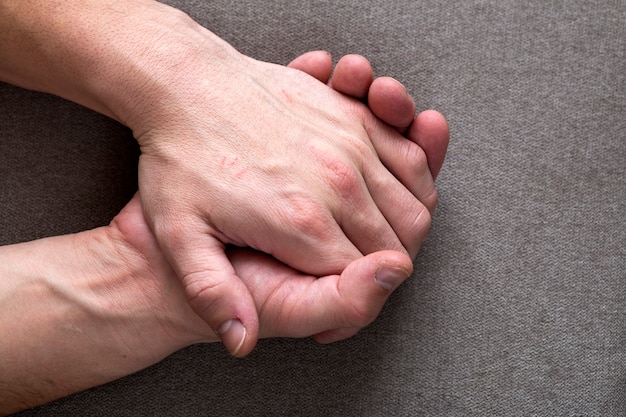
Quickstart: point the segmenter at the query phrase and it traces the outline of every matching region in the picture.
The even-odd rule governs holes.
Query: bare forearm
[[[159,317],[150,300],[160,303],[157,283],[141,278],[148,275],[139,269],[142,261],[130,251],[114,247],[102,228],[85,233],[53,238],[0,248],[0,361],[0,415],[30,407],[128,375],[154,363],[181,347],[173,337],[169,339],[162,331],[165,320]]]
[[[190,344],[216,341],[220,339],[190,307],[181,284],[161,251],[144,218],[138,198],[134,198],[109,226],[82,233],[0,248],[0,401],[0,415],[41,404],[62,396],[98,385],[139,370]],[[230,261],[252,292],[261,323],[261,337],[305,337],[311,335],[326,343],[348,337],[375,318],[389,295],[411,272],[411,259],[402,254],[388,251],[370,255],[351,263],[341,275],[322,277],[306,276],[258,252],[243,249],[230,252]]]
[[[177,65],[188,60],[201,43],[204,49],[214,48],[216,55],[233,52],[227,44],[198,25],[182,12],[152,0],[0,0],[0,80],[30,89],[51,93],[82,104],[128,125],[141,102],[152,101],[150,105],[155,106],[157,100],[167,100],[161,93],[159,83],[171,84]]]

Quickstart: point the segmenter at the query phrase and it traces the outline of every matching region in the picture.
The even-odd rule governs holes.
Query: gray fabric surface
[[[264,340],[247,360],[230,360],[219,345],[193,346],[140,373],[22,414],[26,416],[106,415],[223,416],[296,415],[353,416],[477,416],[481,415],[626,416],[626,100],[624,96],[626,5],[623,0],[527,1],[468,0],[463,2],[419,1],[229,1],[169,0],[243,52],[257,58],[282,63],[309,49],[327,49],[336,57],[357,52],[369,57],[378,75],[392,75],[406,84],[421,109],[436,108],[448,116],[452,134],[448,159],[439,179],[440,203],[429,239],[418,257],[414,277],[391,298],[378,321],[348,341],[322,347],[309,340]],[[0,241],[7,243],[104,225],[124,204],[134,190],[137,150],[128,131],[103,117],[57,99],[0,84]]]

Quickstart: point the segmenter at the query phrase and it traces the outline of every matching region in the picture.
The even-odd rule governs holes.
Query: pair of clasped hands
[[[227,102],[208,111],[212,119],[201,121],[203,108],[189,107],[168,134],[159,129],[148,129],[138,139],[144,143],[140,164],[140,199],[135,199],[113,222],[129,241],[140,234],[123,224],[130,215],[142,223],[138,205],[141,200],[146,217],[174,273],[180,277],[188,300],[196,315],[209,324],[209,339],[219,337],[233,356],[244,356],[252,350],[258,337],[312,337],[323,344],[349,337],[376,318],[388,296],[412,273],[412,260],[427,235],[437,196],[434,180],[443,162],[449,134],[445,119],[434,110],[415,115],[415,104],[401,84],[389,77],[374,79],[367,59],[352,54],[338,61],[331,80],[332,60],[326,52],[312,52],[295,59],[287,68],[256,62],[248,64],[257,72],[240,74],[240,80],[228,82],[232,95]],[[160,143],[164,137],[174,138],[166,147]],[[258,251],[230,248],[226,245],[254,248]],[[150,228],[142,225],[146,237]]]
[[[449,131],[444,117],[432,110],[415,115],[416,106],[401,84],[388,77],[374,79],[368,60],[354,54],[341,58],[333,71],[331,57],[323,51],[304,54],[285,67],[258,61],[245,56],[181,12],[150,0],[69,0],[62,3],[26,0],[4,3],[6,16],[11,16],[6,44],[15,48],[4,52],[3,77],[7,82],[65,97],[109,116],[130,127],[142,150],[139,162],[139,192],[103,232],[120,258],[139,265],[147,278],[137,281],[156,309],[179,327],[180,345],[221,340],[233,357],[249,355],[260,337],[311,337],[324,344],[349,337],[376,318],[388,296],[412,273],[412,262],[428,232],[438,196],[433,182],[445,158]]]
[[[209,324],[209,341],[219,337],[233,356],[244,356],[252,350],[258,337],[311,337],[324,344],[350,337],[376,318],[388,296],[412,273],[412,262],[428,232],[438,196],[433,182],[444,160],[448,139],[447,121],[436,111],[426,111],[415,117],[415,104],[401,84],[388,77],[374,79],[367,59],[353,54],[340,59],[330,80],[332,65],[329,54],[317,50],[300,56],[285,68],[271,66],[287,86],[253,95],[254,107],[239,103],[241,119],[232,121],[225,113],[212,138],[219,137],[218,153],[200,151],[206,142],[199,130],[196,146],[186,146],[173,160],[143,148],[140,164],[140,198],[135,198],[112,223],[130,243],[142,236],[150,240],[150,245],[132,243],[143,253],[158,255],[157,240],[173,270],[167,274],[180,276],[188,300],[196,315]],[[156,235],[156,242],[140,211],[140,203]],[[198,161],[211,174],[198,176]],[[265,99],[271,103],[270,115],[265,115]],[[156,178],[150,173],[168,167]],[[227,137],[217,133],[226,126]]]

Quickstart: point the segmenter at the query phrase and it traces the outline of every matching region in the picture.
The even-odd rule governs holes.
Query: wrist
[[[83,238],[85,233],[44,239],[0,248],[0,334],[6,335],[0,341],[0,409],[36,405],[83,389],[110,381],[128,373],[126,369],[136,361],[124,364],[124,347],[114,335],[126,332],[119,322],[111,319],[120,315],[120,306],[104,304],[102,300],[108,291],[107,283],[96,284],[103,269],[113,274],[118,267],[107,262],[101,263],[97,257],[90,260],[88,255],[102,250]],[[11,387],[8,392],[1,387]]]
[[[145,338],[142,332],[154,329],[155,325],[151,321],[154,307],[147,301],[155,289],[148,286],[142,289],[137,281],[142,264],[139,257],[110,238],[107,228],[100,228],[87,232],[44,239],[0,248],[0,258],[4,264],[2,270],[3,282],[0,288],[0,294],[3,298],[2,333],[14,335],[11,339],[4,340],[3,348],[7,347],[6,343],[20,341],[24,346],[32,348],[32,359],[43,353],[37,350],[37,345],[46,344],[58,347],[55,351],[75,352],[72,359],[85,363],[97,358],[106,358],[106,368],[101,369],[97,366],[85,366],[96,374],[110,373],[112,377],[119,377],[118,372],[125,374],[124,369],[118,369],[117,363],[123,359],[132,366],[137,366],[142,358],[133,358]],[[36,305],[22,303],[23,299],[38,300]]]
[[[115,343],[125,363],[133,366],[126,371],[132,372],[157,362],[181,348],[200,342],[211,342],[219,340],[201,319],[193,311],[189,305],[180,282],[161,253],[152,235],[141,235],[148,226],[143,223],[133,231],[137,234],[130,236],[118,227],[119,222],[114,221],[111,225],[91,231],[80,236],[85,248],[85,266],[94,272],[84,279],[84,286],[94,294],[94,310],[98,319],[104,323],[114,324],[109,340]]]
[[[153,0],[69,0],[62,2],[53,2],[46,0],[7,0],[0,3],[0,27],[4,28],[0,41],[0,80],[27,88],[57,95],[78,103],[111,117],[132,128],[145,116],[144,111],[158,105],[166,106],[171,91],[164,87],[172,85],[194,66],[187,63],[200,53],[211,54],[213,64],[228,55],[236,55],[229,45],[199,25],[181,11]]]
[[[147,132],[160,131],[167,127],[178,133],[170,139],[175,138],[180,130],[189,129],[189,124],[180,126],[174,125],[188,106],[201,106],[205,103],[218,105],[224,88],[234,82],[234,75],[239,73],[246,58],[227,43],[177,9],[160,4],[151,11],[152,15],[138,13],[130,18],[133,29],[133,41],[117,52],[116,61],[122,64],[107,66],[102,80],[91,84],[90,89],[105,102],[114,119],[131,128],[140,145],[144,145],[144,137],[150,136]],[[203,91],[202,103],[198,103],[197,91]]]
[[[113,226],[76,234],[45,239],[0,248],[0,335],[0,342],[0,409],[35,405],[125,376],[155,363],[184,346],[203,340],[202,327],[194,327],[195,320],[202,321],[185,308],[185,298],[178,281],[159,275],[139,252],[122,238]]]
[[[115,31],[110,32],[110,23],[103,24],[103,30],[96,42],[99,49],[96,59],[97,71],[85,75],[84,81],[87,94],[98,98],[104,108],[103,112],[132,129],[139,138],[141,131],[148,128],[150,122],[161,123],[167,112],[179,96],[195,91],[197,86],[186,80],[206,80],[215,73],[221,62],[231,60],[239,54],[225,42],[198,24],[182,11],[152,0],[127,1],[117,0],[116,6],[124,9],[123,17],[111,16],[105,21],[115,21]]]

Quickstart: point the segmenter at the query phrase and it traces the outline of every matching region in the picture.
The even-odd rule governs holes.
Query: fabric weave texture
[[[285,64],[305,50],[326,49],[335,57],[356,52],[370,59],[377,75],[391,75],[405,84],[421,110],[435,108],[447,116],[451,130],[450,150],[438,182],[440,201],[431,233],[415,262],[415,275],[391,297],[377,321],[350,340],[322,347],[309,340],[265,340],[246,360],[232,360],[218,344],[193,346],[140,373],[23,413],[19,416],[512,416],[626,416],[626,117],[625,80],[626,6],[623,1],[575,0],[530,1],[474,0],[459,2],[392,0],[339,1],[319,0],[224,1],[168,0],[241,51],[255,58]],[[130,198],[136,187],[137,147],[129,131],[111,120],[61,99],[0,84],[0,244],[7,244],[105,225]]]

